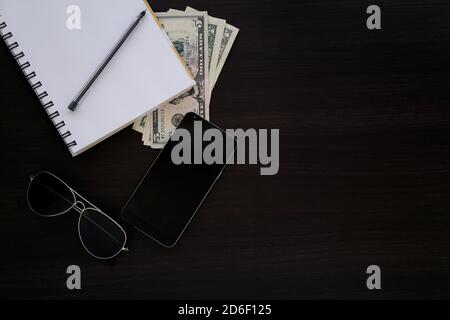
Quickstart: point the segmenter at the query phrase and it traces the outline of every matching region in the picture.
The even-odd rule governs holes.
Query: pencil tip
[[[78,103],[74,101],[72,101],[68,107],[68,109],[72,110],[70,111],[75,111],[78,105]]]

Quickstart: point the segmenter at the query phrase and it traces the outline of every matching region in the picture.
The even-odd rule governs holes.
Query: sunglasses
[[[113,258],[123,251],[129,251],[125,246],[128,237],[122,227],[96,207],[80,195],[59,178],[50,172],[42,171],[30,177],[30,181],[27,193],[27,199],[29,206],[33,212],[42,217],[50,218],[62,215],[72,210],[77,211],[80,215],[78,221],[78,231],[79,237],[83,246],[89,254],[98,259],[109,259]]]

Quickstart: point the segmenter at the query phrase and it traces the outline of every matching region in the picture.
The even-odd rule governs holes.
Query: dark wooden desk
[[[346,0],[332,1],[242,1],[155,1],[151,2],[155,10],[190,6],[208,9],[212,15],[226,18],[242,30],[212,97],[212,119],[224,128],[279,128],[281,132],[281,164],[279,175],[262,177],[257,166],[233,166],[228,168],[176,248],[168,250],[131,231],[131,253],[122,255],[113,263],[98,262],[87,255],[78,240],[75,213],[49,220],[39,218],[30,213],[25,199],[28,175],[46,168],[59,175],[94,203],[117,219],[123,205],[158,152],[141,145],[139,133],[126,129],[79,157],[72,159],[3,43],[0,47],[0,139],[1,153],[0,214],[0,297],[19,298],[320,298],[450,298],[450,22],[450,4],[445,1],[375,1],[382,9],[382,31],[368,31],[365,26],[367,1]],[[75,292],[66,290],[66,266],[77,263],[82,269],[82,291]],[[367,291],[365,269],[373,263],[382,268],[382,291]]]

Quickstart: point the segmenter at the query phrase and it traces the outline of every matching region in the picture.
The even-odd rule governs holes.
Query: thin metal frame
[[[47,171],[41,171],[36,174],[31,176],[30,177],[30,181],[27,190],[27,202],[31,210],[36,214],[41,217],[47,218],[51,218],[63,215],[73,209],[79,213],[78,224],[78,235],[81,242],[84,248],[89,254],[95,258],[102,260],[108,260],[113,258],[120,254],[123,250],[127,252],[130,250],[126,247],[127,239],[127,235],[124,229],[113,219],[104,213],[98,208],[91,203],[77,192],[61,179],[52,173]],[[117,225],[123,233],[125,237],[123,245],[121,250],[114,255],[109,257],[99,257],[93,254],[85,245],[81,236],[80,228],[81,218],[87,210],[92,210],[97,212],[103,215]],[[73,197],[73,201],[63,198],[65,200],[73,203],[68,209],[60,213],[52,215],[43,215],[34,210],[30,203],[29,198],[29,194],[30,188],[34,179],[40,174],[46,174],[50,175],[59,181],[66,186],[71,193]],[[89,204],[87,207],[85,203]],[[76,199],[81,199],[81,201]]]

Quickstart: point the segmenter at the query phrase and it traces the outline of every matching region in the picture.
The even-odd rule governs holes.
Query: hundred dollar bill
[[[226,20],[213,17],[208,15],[208,49],[209,71],[209,76],[210,84],[215,77],[215,73],[217,68],[220,51],[221,44],[226,24]],[[197,13],[201,11],[195,9],[188,6],[185,10],[188,13]],[[212,85],[210,85],[210,94],[212,91]]]
[[[229,24],[226,24],[221,44],[220,49],[217,68],[215,74],[214,79],[211,80],[211,84],[212,90],[216,84],[221,72],[222,71],[229,54],[239,32],[239,29]]]
[[[209,120],[209,80],[207,54],[208,46],[207,15],[203,13],[170,13],[158,13],[157,15],[164,29],[177,50],[191,72],[196,82],[196,86],[186,93],[175,99],[169,103],[147,115],[143,140],[145,145],[149,145],[153,148],[159,149],[163,147],[183,118],[186,113],[193,112]]]

